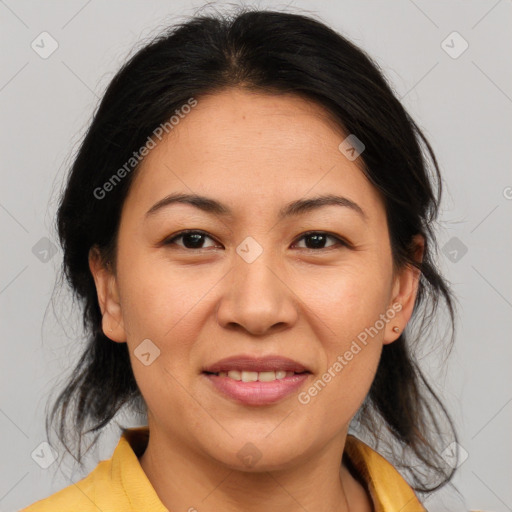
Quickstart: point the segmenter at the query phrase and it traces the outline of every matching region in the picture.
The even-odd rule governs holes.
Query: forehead
[[[277,212],[281,204],[303,197],[332,193],[339,193],[358,203],[364,203],[368,210],[384,208],[376,190],[368,181],[361,169],[362,161],[349,161],[337,148],[347,135],[322,106],[294,95],[275,95],[249,92],[238,89],[229,89],[219,93],[197,98],[197,104],[188,114],[184,115],[170,133],[150,151],[142,163],[132,184],[127,202],[150,206],[172,192],[193,193],[214,197],[242,216],[248,205],[253,206],[249,215],[273,209]]]

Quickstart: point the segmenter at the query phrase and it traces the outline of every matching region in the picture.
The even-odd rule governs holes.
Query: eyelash
[[[335,239],[338,243],[339,246],[346,247],[350,247],[350,244],[346,241],[338,236],[324,231],[309,231],[304,233],[296,240],[299,241],[306,237],[313,235],[325,235],[329,238]],[[177,239],[181,238],[187,234],[200,234],[215,241],[215,239],[202,230],[184,230],[167,239],[162,243],[165,245],[173,245]],[[306,248],[299,248],[302,250],[313,252],[317,252],[331,250],[337,246],[335,245],[318,249]],[[208,249],[210,248],[199,248],[195,249],[179,246],[183,249],[197,252]]]

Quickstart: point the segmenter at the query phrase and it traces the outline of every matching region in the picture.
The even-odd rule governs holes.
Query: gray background
[[[511,48],[512,4],[511,0],[467,1],[323,1],[295,1],[287,5],[310,11],[366,49],[382,67],[402,101],[432,143],[444,174],[445,192],[440,231],[441,265],[459,299],[459,327],[454,351],[445,364],[442,350],[425,356],[424,363],[457,423],[461,447],[467,454],[454,480],[466,502],[447,492],[427,499],[429,510],[512,510],[511,363],[512,294],[510,216],[512,207],[511,140],[512,87]],[[99,1],[39,2],[0,0],[2,61],[0,66],[1,154],[0,224],[2,244],[0,278],[1,359],[0,416],[1,442],[0,511],[14,511],[75,481],[94,468],[100,458],[109,458],[118,438],[113,429],[92,454],[85,473],[74,472],[70,463],[43,469],[34,460],[45,450],[44,415],[49,392],[63,380],[79,352],[79,318],[66,291],[56,295],[54,309],[49,305],[62,255],[56,243],[53,221],[62,179],[105,87],[135,44],[204,4],[199,1]],[[39,35],[46,30],[59,46],[47,59],[39,55],[52,48],[50,38]],[[285,7],[282,3],[261,1],[260,7]]]

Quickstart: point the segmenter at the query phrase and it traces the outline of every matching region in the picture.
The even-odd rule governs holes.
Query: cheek
[[[334,328],[336,335],[326,332],[322,342],[321,350],[325,351],[325,365],[312,379],[310,385],[302,391],[298,397],[299,402],[305,406],[306,414],[326,436],[335,435],[343,425],[348,425],[363,402],[375,377],[382,350],[382,330],[376,329],[375,325],[379,318],[380,308],[375,307],[372,314],[366,309],[363,314],[356,308],[349,308],[345,305]],[[354,300],[354,306],[359,303]]]
[[[196,374],[199,344],[206,321],[215,317],[212,291],[221,276],[206,267],[193,266],[179,267],[159,258],[153,259],[146,254],[132,252],[130,258],[120,259],[118,269],[123,318],[134,376],[141,391],[150,409],[157,410],[162,407],[162,397],[166,397],[166,414],[183,415],[185,406],[190,407],[188,394],[183,392],[184,387],[188,389]],[[145,347],[143,353],[149,352],[150,356],[138,358],[142,352],[140,347]]]
[[[326,426],[334,430],[339,427],[339,421],[349,421],[361,404],[369,390],[377,369],[382,349],[382,342],[386,320],[391,282],[386,264],[376,261],[372,264],[347,266],[332,275],[328,285],[321,291],[309,282],[310,293],[307,305],[322,321],[317,333],[325,353],[325,366],[301,399],[302,403],[309,403],[312,407],[311,414],[322,416]],[[323,280],[316,280],[317,285]]]
[[[119,268],[119,278],[122,285],[120,290],[123,316],[129,340],[135,342],[138,337],[151,338],[160,343],[173,338],[173,332],[182,332],[193,328],[199,324],[192,320],[197,313],[197,309],[205,299],[208,291],[213,287],[217,279],[210,270],[209,274],[198,267],[189,266],[185,268],[176,266],[160,258],[152,258],[142,252],[133,254]]]
[[[307,275],[300,284],[301,296],[306,304],[317,314],[330,329],[334,338],[332,344],[336,346],[356,337],[361,331],[375,324],[381,314],[388,308],[391,285],[391,268],[381,262],[368,258],[363,262],[355,262],[333,269],[328,272],[320,271],[315,275]]]
[[[190,369],[194,353],[195,341],[200,338],[202,324],[199,315],[207,314],[205,308],[209,306],[204,299],[207,282],[199,287],[201,280],[194,280],[191,268],[187,279],[186,273],[173,271],[169,265],[150,263],[150,258],[146,257],[138,259],[134,258],[124,268],[120,267],[120,274],[123,320],[126,327],[127,340],[133,372],[139,388],[149,409],[153,411],[164,411],[167,418],[183,417],[190,404],[189,395],[183,390],[189,388]]]

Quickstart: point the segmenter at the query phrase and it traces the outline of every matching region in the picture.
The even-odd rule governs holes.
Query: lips
[[[296,392],[307,383],[312,372],[305,366],[297,361],[281,356],[254,357],[247,355],[239,355],[220,360],[204,368],[202,374],[211,389],[223,396],[241,404],[252,406],[264,406],[276,403]]]
[[[214,373],[235,371],[242,372],[280,372],[311,373],[309,369],[297,361],[281,356],[275,356],[255,357],[247,355],[241,355],[225,358],[203,368],[203,373]]]

